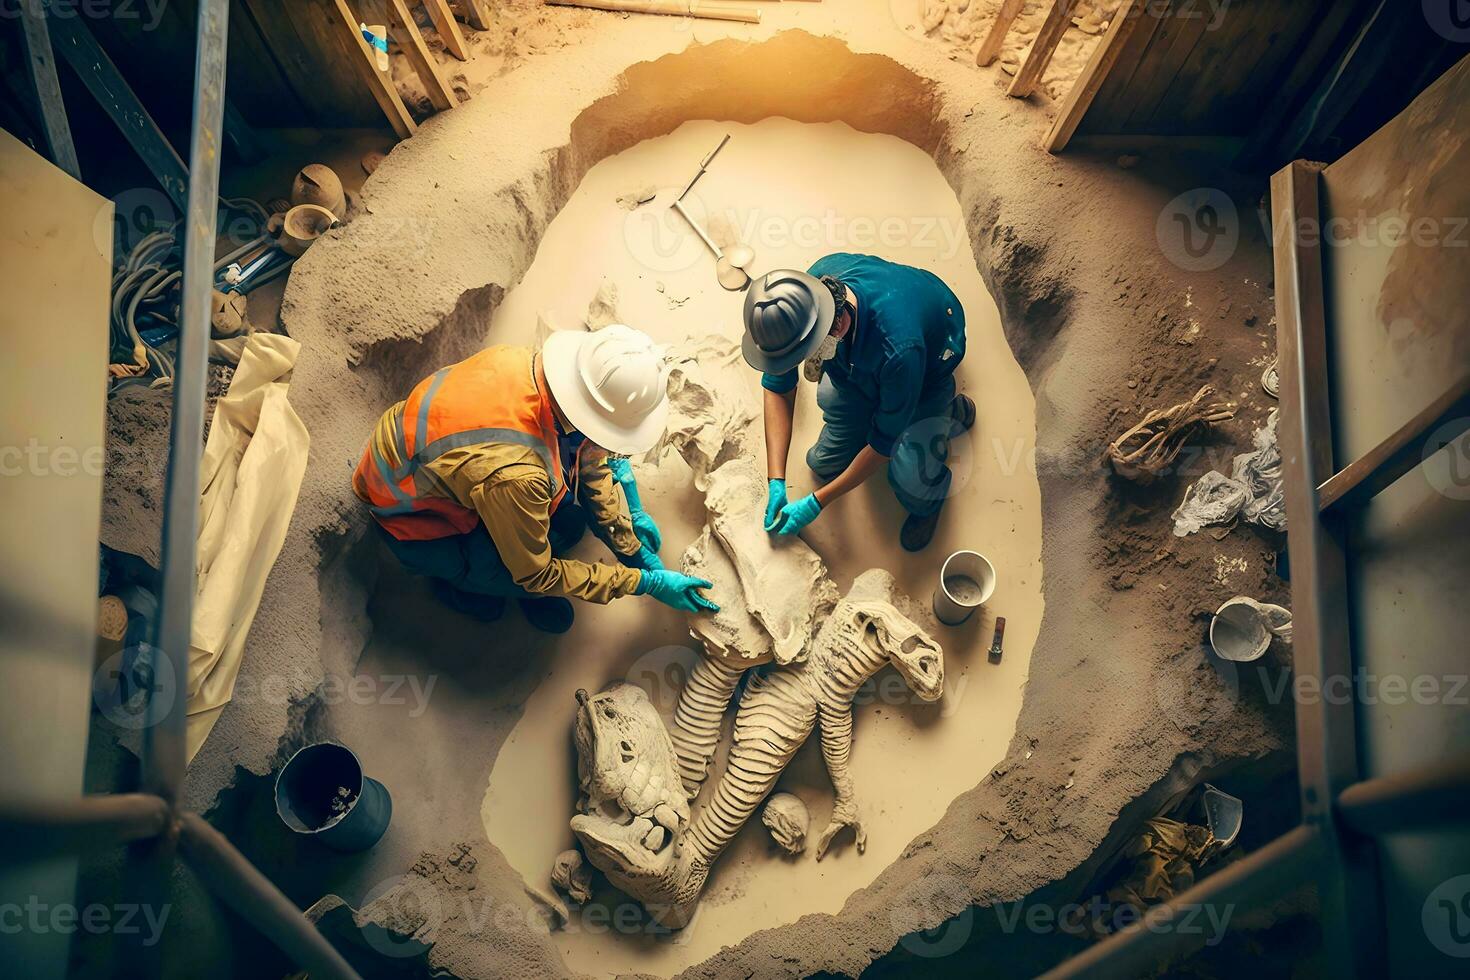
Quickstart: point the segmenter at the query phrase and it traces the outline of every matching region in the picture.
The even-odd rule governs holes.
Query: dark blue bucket
[[[353,752],[340,744],[325,742],[302,747],[283,767],[276,782],[275,799],[278,815],[291,830],[310,837],[333,849],[346,852],[360,851],[372,847],[385,834],[391,818],[392,806],[390,794],[381,783],[363,774],[361,764]]]

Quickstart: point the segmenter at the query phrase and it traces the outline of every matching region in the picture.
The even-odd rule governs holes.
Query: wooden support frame
[[[476,30],[488,30],[491,25],[491,15],[485,4],[484,0],[459,0],[459,5],[463,11],[467,23]]]
[[[439,70],[437,64],[404,0],[388,0],[388,27],[424,84],[431,103],[438,111],[450,109],[457,104],[455,97]]]
[[[1318,487],[1319,508],[1324,512],[1334,507],[1351,509],[1364,503],[1421,463],[1427,453],[1437,452],[1446,445],[1428,446],[1429,438],[1437,434],[1440,439],[1454,439],[1470,428],[1470,373],[1372,450],[1331,476]]]
[[[1142,17],[1141,0],[1125,0],[1116,13],[1107,33],[1094,51],[1088,63],[1062,103],[1045,141],[1046,149],[1055,155],[1067,146],[1105,81],[1115,66],[1129,39]]]
[[[1326,690],[1353,677],[1346,561],[1346,525],[1339,514],[1322,514],[1316,489],[1334,473],[1325,292],[1320,229],[1319,169],[1299,160],[1273,175],[1271,185],[1275,257],[1278,363],[1281,376],[1279,435],[1293,581],[1293,667],[1295,678]],[[1321,830],[1334,858],[1319,881],[1324,940],[1334,976],[1383,976],[1385,961],[1379,904],[1382,900],[1372,843],[1343,837],[1333,821],[1333,803],[1344,789],[1359,781],[1355,698],[1298,699],[1295,714],[1303,823]]]
[[[1022,65],[1007,91],[1007,95],[1014,98],[1025,98],[1033,93],[1055,53],[1057,47],[1066,31],[1071,25],[1071,17],[1077,0],[1053,0],[1052,5]]]
[[[81,17],[73,14],[48,18],[54,46],[121,131],[131,146],[149,168],[181,215],[187,212],[188,173],[183,161],[167,140],[111,60],[96,42]]]
[[[462,62],[468,60],[469,54],[466,42],[447,0],[424,0],[424,6],[437,32],[451,55]]]
[[[416,130],[416,124],[404,105],[390,79],[378,70],[376,56],[361,35],[357,20],[345,0],[333,0],[333,8],[339,29],[346,31],[350,37],[350,44],[355,45],[360,56],[353,60],[362,79],[369,89],[400,139],[408,139]]]
[[[986,67],[993,63],[1001,51],[1005,38],[1024,5],[1024,0],[1003,0],[1002,6],[998,10],[989,31],[976,51],[976,64],[980,67]]]
[[[75,179],[81,181],[80,169],[55,68],[54,55],[42,0],[21,0],[22,34],[34,93],[36,97],[52,162]]]
[[[1306,882],[1322,866],[1325,850],[1320,833],[1308,827],[1299,826],[1242,859],[1220,869],[1166,903],[1150,908],[1142,920],[1118,931],[1042,975],[1043,980],[1066,980],[1096,977],[1131,977],[1153,975],[1158,970],[1159,960],[1181,952],[1190,945],[1203,946],[1205,939],[1203,931],[1169,927],[1178,918],[1198,913],[1200,908],[1224,908],[1265,903]]]

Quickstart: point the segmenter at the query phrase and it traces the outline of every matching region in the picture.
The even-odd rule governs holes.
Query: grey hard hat
[[[774,374],[784,373],[799,364],[818,347],[831,331],[835,312],[835,302],[831,292],[821,280],[805,272],[787,269],[772,271],[752,281],[746,292],[743,311],[745,330],[742,347],[744,358],[754,369]]]

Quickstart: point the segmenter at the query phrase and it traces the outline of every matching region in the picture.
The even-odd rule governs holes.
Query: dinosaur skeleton
[[[839,831],[852,826],[860,852],[867,843],[849,767],[852,738],[852,700],[863,682],[891,663],[919,697],[932,702],[943,694],[943,657],[941,647],[897,607],[906,602],[889,574],[876,568],[861,575],[822,626],[803,661],[758,672],[751,677],[740,700],[727,766],[710,798],[683,832],[687,801],[670,799],[672,760],[664,752],[671,744],[658,713],[621,683],[592,699],[580,691],[577,727],[578,767],[589,798],[570,824],[592,864],[602,870],[615,885],[642,902],[657,922],[676,929],[689,923],[713,863],[772,790],[778,777],[816,727],[819,731],[823,757],[837,796],[832,814],[816,845],[819,861]],[[660,806],[683,820],[660,821]],[[607,717],[609,705],[620,711],[620,718]],[[646,761],[638,756],[645,748],[652,753]],[[645,729],[633,735],[631,723]]]
[[[696,663],[676,707],[672,736],[684,785],[690,799],[698,794],[719,741],[721,721],[745,670],[767,663],[790,664],[804,660],[809,639],[836,603],[839,595],[820,557],[799,537],[772,537],[762,529],[766,482],[754,461],[754,448],[748,444],[755,414],[746,403],[722,395],[705,373],[705,361],[718,361],[726,351],[717,346],[675,360],[670,372],[669,395],[672,408],[665,438],[691,468],[695,487],[706,494],[707,528],[683,556],[683,571],[716,583],[710,597],[722,608],[718,613],[691,616],[691,635],[702,642],[706,655]],[[709,342],[726,345],[733,356],[734,346],[720,337]]]

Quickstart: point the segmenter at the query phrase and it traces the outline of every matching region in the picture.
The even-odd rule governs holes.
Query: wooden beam
[[[1045,142],[1046,150],[1056,154],[1066,147],[1125,47],[1128,39],[1142,16],[1139,7],[1141,0],[1125,0],[1116,13],[1107,33],[1095,50],[1079,78],[1074,83],[1060,109]]]
[[[469,25],[477,30],[488,30],[491,25],[491,16],[483,0],[459,0],[459,4]]]
[[[348,32],[360,55],[354,62],[360,76],[368,87],[396,133],[402,139],[408,139],[416,130],[416,124],[405,107],[390,79],[378,70],[376,55],[363,38],[358,25],[359,21],[352,13],[345,0],[334,0],[334,8],[340,29]]]
[[[187,213],[188,173],[183,161],[161,132],[148,112],[111,60],[96,42],[81,17],[73,14],[50,17],[48,22],[56,49],[117,126],[182,215]]]
[[[1278,438],[1281,455],[1293,589],[1293,669],[1295,680],[1321,692],[1351,685],[1355,676],[1351,641],[1346,526],[1340,515],[1320,512],[1316,488],[1334,472],[1329,377],[1329,346],[1321,236],[1302,232],[1322,226],[1318,169],[1298,160],[1274,175],[1271,182],[1278,349],[1281,381]],[[1378,871],[1371,842],[1347,839],[1339,832],[1331,810],[1339,794],[1360,779],[1356,718],[1358,697],[1298,698],[1294,708],[1303,824],[1322,831],[1334,857],[1318,880],[1324,943],[1333,976],[1381,976],[1384,970]]]
[[[469,55],[466,43],[447,0],[424,0],[424,5],[441,39],[452,56],[462,61],[468,60]]]
[[[423,82],[431,103],[436,109],[442,111],[454,107],[457,103],[452,92],[439,71],[437,63],[427,46],[404,0],[388,0],[390,30],[396,34],[395,39]]]
[[[1009,97],[1024,98],[1032,94],[1049,64],[1062,37],[1071,24],[1071,16],[1076,0],[1053,0],[1052,6],[1029,51],[1023,64],[1007,91]]]
[[[54,57],[42,0],[21,0],[21,14],[24,43],[29,64],[33,90],[40,110],[45,136],[53,163],[75,179],[81,181],[80,169],[55,68]]]
[[[1367,501],[1424,461],[1426,454],[1436,452],[1470,428],[1470,374],[1466,376],[1377,446],[1330,477],[1318,487],[1318,503],[1321,512],[1333,507],[1353,508]],[[1439,445],[1430,446],[1426,443],[1435,435]],[[1448,431],[1442,431],[1446,425],[1452,426]]]
[[[1000,53],[1005,38],[1010,28],[1024,6],[1024,0],[1003,0],[1002,6],[998,10],[989,32],[976,52],[976,64],[983,68],[993,63]]]

